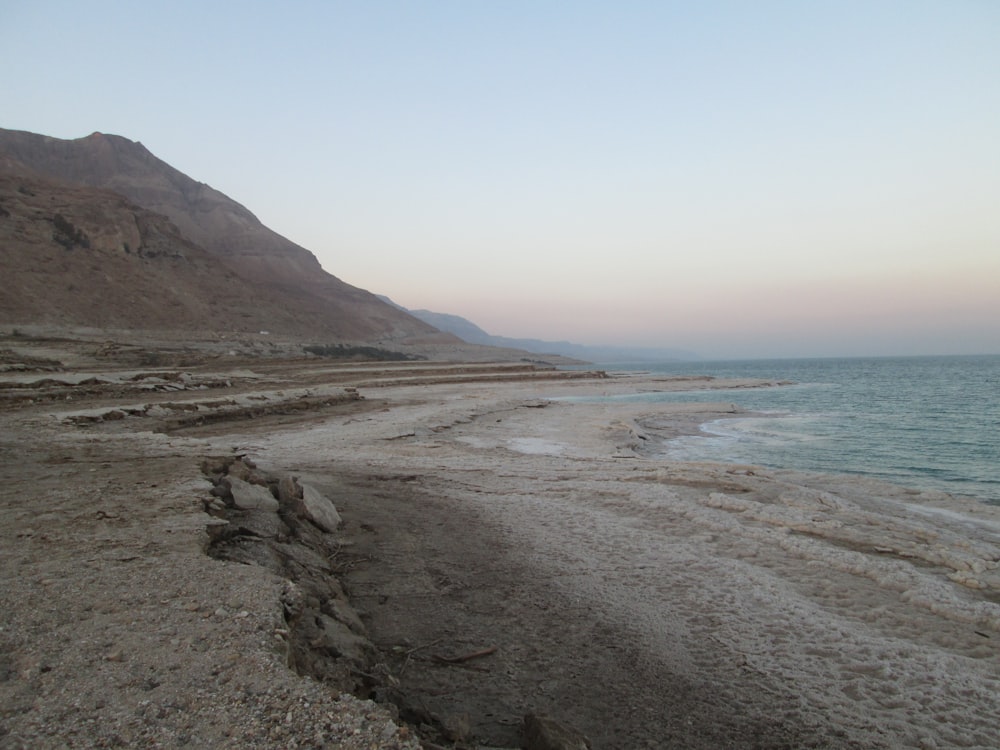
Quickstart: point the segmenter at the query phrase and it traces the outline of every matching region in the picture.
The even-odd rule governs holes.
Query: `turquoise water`
[[[866,475],[921,489],[935,489],[1000,505],[1000,356],[865,358],[672,363],[660,365],[606,365],[608,371],[632,369],[661,373],[793,380],[797,385],[770,388],[708,393],[643,394],[629,398],[651,401],[729,401],[764,415],[721,420],[703,426],[704,435],[664,441],[663,452],[670,458],[748,463],[781,468]]]

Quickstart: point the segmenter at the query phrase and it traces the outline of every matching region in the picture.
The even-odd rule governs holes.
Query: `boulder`
[[[524,717],[523,727],[524,745],[525,750],[590,750],[591,745],[588,739],[581,733],[573,728],[560,723],[550,717],[543,715],[529,714]]]
[[[325,614],[315,615],[316,631],[309,644],[312,649],[323,649],[334,655],[348,660],[359,666],[367,665],[373,653],[372,644],[365,638],[353,632],[348,626]]]
[[[267,475],[257,470],[256,464],[246,458],[233,461],[229,466],[227,472],[228,476],[235,477],[249,483],[263,486],[267,484]]]
[[[248,480],[251,473],[251,468],[244,463],[242,459],[238,458],[231,463],[230,463],[227,469],[227,473],[229,476],[244,480]]]
[[[289,530],[278,513],[260,509],[251,509],[235,515],[230,521],[231,525],[241,534],[249,534],[260,538],[271,539],[279,539],[287,537]]]
[[[280,479],[278,485],[278,494],[280,503],[286,508],[290,507],[294,508],[297,500],[301,499],[302,495],[302,490],[294,476],[290,475],[283,475]]]
[[[248,510],[254,510],[277,511],[279,506],[278,502],[267,488],[256,484],[252,484],[233,476],[228,476],[226,480],[230,489],[234,504],[237,508]]]
[[[297,509],[298,514],[310,521],[324,531],[329,532],[335,531],[341,523],[341,518],[334,504],[310,485],[301,485],[302,495],[297,501]]]
[[[356,610],[352,607],[350,603],[344,599],[331,599],[324,602],[323,608],[325,613],[330,615],[338,621],[346,625],[353,631],[359,635],[367,638],[367,630]]]

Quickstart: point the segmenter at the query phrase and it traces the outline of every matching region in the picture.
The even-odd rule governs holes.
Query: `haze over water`
[[[704,435],[664,440],[663,455],[677,459],[748,463],[780,468],[865,475],[916,488],[938,490],[1000,505],[1000,356],[962,357],[863,358],[674,363],[655,365],[607,365],[608,369],[648,370],[668,374],[703,374],[721,377],[769,378],[796,381],[791,386],[718,392],[649,393],[626,398],[651,401],[729,401],[757,414],[721,420],[703,426]]]

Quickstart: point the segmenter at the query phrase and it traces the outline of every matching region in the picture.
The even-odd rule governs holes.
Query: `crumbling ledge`
[[[206,511],[225,522],[210,525],[207,553],[218,559],[262,566],[286,581],[281,598],[286,629],[284,634],[288,665],[300,674],[304,673],[340,692],[349,692],[361,698],[370,698],[379,681],[374,673],[376,651],[357,612],[352,608],[338,580],[338,566],[346,564],[338,539],[332,534],[340,522],[335,506],[315,489],[290,476],[277,477],[259,470],[249,459],[234,457],[205,459],[201,469],[215,485],[205,503]]]
[[[209,540],[206,552],[216,559],[261,566],[285,580],[281,598],[285,627],[282,633],[288,666],[299,674],[308,676],[336,691],[383,703],[398,722],[401,709],[390,702],[395,682],[356,610],[351,605],[338,577],[340,573],[364,559],[346,554],[336,532],[342,521],[333,503],[314,488],[289,475],[276,476],[263,471],[242,455],[204,459],[201,469],[214,485],[204,502],[205,510],[218,520],[208,525]],[[523,747],[529,750],[585,750],[591,746],[585,737],[549,718],[529,714],[525,719]],[[422,713],[416,730],[424,748],[438,748],[437,741],[454,740],[448,728],[435,717]]]

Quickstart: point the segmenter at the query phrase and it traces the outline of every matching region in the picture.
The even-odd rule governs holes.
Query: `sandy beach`
[[[724,391],[753,383],[624,377],[571,379],[527,372],[450,372],[336,367],[314,363],[275,368],[264,363],[162,370],[142,378],[95,373],[29,389],[31,374],[19,372],[18,398],[4,402],[0,684],[3,747],[154,745],[385,747],[424,746],[517,747],[524,714],[545,713],[585,733],[594,748],[993,748],[1000,742],[1000,572],[1000,512],[994,507],[859,479],[731,465],[678,463],[657,458],[648,432],[691,434],[701,423],[734,412]],[[205,457],[236,455],[274,476],[292,475],[333,501],[344,522],[327,540],[330,564],[376,651],[365,702],[345,696],[287,668],[285,580],[265,569],[207,557],[208,527],[227,522],[205,513],[211,485],[199,468]],[[703,404],[618,404],[563,401],[558,397],[694,387],[706,389]]]

